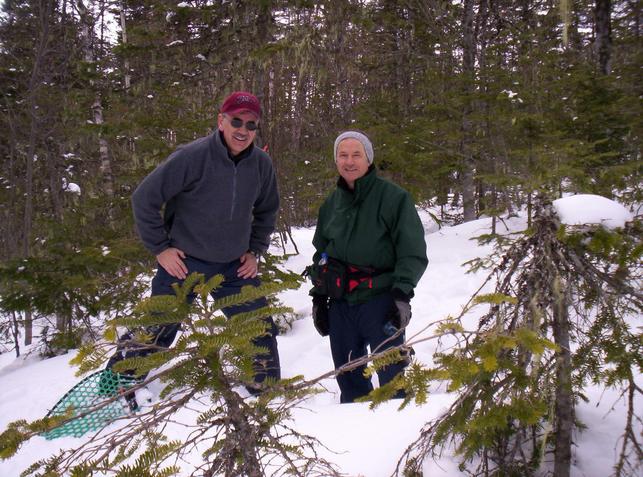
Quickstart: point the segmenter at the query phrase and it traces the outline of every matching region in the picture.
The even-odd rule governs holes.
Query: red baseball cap
[[[224,101],[220,110],[221,113],[233,113],[243,111],[248,111],[254,114],[259,118],[261,118],[261,107],[258,98],[251,93],[242,91],[237,91],[230,94]]]

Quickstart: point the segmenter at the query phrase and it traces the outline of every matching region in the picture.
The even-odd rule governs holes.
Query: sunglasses
[[[254,131],[258,129],[258,124],[254,121],[249,121],[244,124],[243,120],[239,118],[234,117],[234,118],[229,119],[231,125],[235,128],[241,128],[243,125],[250,132]]]

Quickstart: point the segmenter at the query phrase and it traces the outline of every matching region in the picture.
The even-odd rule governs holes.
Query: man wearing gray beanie
[[[333,360],[336,369],[367,354],[367,348],[380,351],[402,344],[405,339],[405,329],[411,318],[410,302],[414,290],[428,263],[423,228],[411,196],[406,190],[378,176],[375,169],[373,146],[369,138],[362,132],[351,130],[340,134],[334,142],[334,157],[339,176],[337,185],[320,208],[313,243],[316,249],[311,266],[307,268],[313,282],[313,322],[321,336],[329,335]],[[352,371],[338,374],[337,379],[341,392],[340,402],[349,403],[368,394],[373,388],[371,381],[364,376],[364,365]],[[378,370],[380,385],[387,384],[402,372],[409,362],[405,359]],[[401,387],[393,391],[393,397],[405,397],[405,389]]]
[[[337,152],[339,144],[344,140],[350,138],[358,140],[364,148],[367,160],[369,165],[373,164],[374,155],[372,143],[366,135],[360,132],[356,131],[347,131],[340,134],[336,139],[334,145],[334,159],[337,164]]]

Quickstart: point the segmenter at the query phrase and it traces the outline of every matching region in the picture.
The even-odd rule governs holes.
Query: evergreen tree
[[[407,449],[397,468],[406,475],[421,473],[422,461],[452,442],[463,460],[462,465],[475,475],[532,475],[543,466],[546,453],[553,453],[553,472],[557,477],[570,475],[572,432],[583,427],[575,413],[575,403],[584,398],[583,388],[590,383],[616,388],[626,396],[628,409],[634,410],[642,393],[634,378],[643,370],[641,334],[627,324],[628,317],[639,315],[643,307],[643,295],[629,284],[640,280],[640,221],[629,223],[624,230],[609,231],[599,227],[573,229],[560,224],[551,206],[541,202],[532,231],[503,248],[499,262],[487,280],[498,282],[493,294],[476,294],[459,318],[446,320],[438,326],[437,336],[455,335],[459,339],[453,351],[436,354],[436,367],[412,366],[403,381],[394,384],[414,390],[416,399],[422,402],[427,399],[427,383],[432,380],[445,380],[458,397],[447,412],[424,427],[419,438]],[[630,411],[626,419],[614,476],[636,475],[641,463],[641,441],[633,430],[639,417]],[[489,305],[489,311],[481,317],[477,330],[466,330],[460,320],[472,307],[482,303]],[[387,389],[376,396],[375,404],[392,394],[396,389]],[[475,261],[474,266],[482,266],[484,261]]]
[[[314,390],[299,377],[261,384],[263,392],[258,398],[245,398],[237,391],[241,386],[252,383],[253,356],[265,352],[252,344],[252,339],[266,332],[266,324],[261,318],[284,310],[268,307],[227,319],[218,311],[222,308],[246,302],[294,286],[292,280],[278,284],[265,284],[258,288],[245,287],[240,294],[213,301],[208,299],[211,291],[220,285],[224,278],[218,274],[206,283],[201,275],[193,274],[180,286],[175,286],[176,296],[157,296],[141,301],[129,315],[112,320],[105,334],[106,342],[84,346],[74,360],[81,374],[100,366],[105,360],[107,344],[116,341],[116,327],[124,326],[137,330],[128,345],[142,350],[155,348],[146,329],[164,323],[182,321],[184,331],[173,347],[140,357],[125,359],[114,366],[116,372],[132,368],[138,376],[149,376],[132,389],[137,389],[155,379],[164,383],[159,402],[115,426],[100,431],[76,449],[64,450],[49,459],[37,462],[25,471],[25,475],[92,475],[98,469],[120,476],[176,475],[181,469],[174,463],[198,448],[201,456],[189,471],[191,475],[264,476],[269,468],[272,475],[339,475],[332,465],[316,454],[317,440],[294,430],[288,423],[291,409]],[[0,436],[0,455],[7,459],[27,440],[41,432],[63,425],[69,418],[63,416],[27,423],[21,420],[11,424]],[[170,439],[162,434],[170,418],[179,412],[195,405],[200,409],[185,439]],[[198,296],[191,307],[186,300],[191,292]],[[105,399],[98,406],[108,405],[111,400]]]

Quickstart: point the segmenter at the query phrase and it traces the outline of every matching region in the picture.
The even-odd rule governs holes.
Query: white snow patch
[[[601,225],[609,229],[622,228],[626,222],[633,220],[632,214],[622,205],[617,202],[601,196],[589,194],[580,194],[559,199],[554,201],[553,205],[562,222],[568,225],[575,225],[594,224]]]
[[[432,388],[426,406],[412,405],[400,412],[395,401],[371,411],[366,403],[339,405],[339,391],[334,378],[320,382],[325,391],[310,398],[293,413],[292,426],[301,432],[315,436],[331,450],[318,446],[319,455],[337,464],[343,474],[353,476],[382,477],[391,475],[402,452],[415,439],[424,424],[444,412],[453,401],[454,395],[437,386]],[[491,252],[492,245],[480,245],[472,238],[490,231],[491,219],[486,218],[451,227],[438,228],[429,214],[421,209],[420,216],[425,228],[429,266],[418,285],[412,302],[413,316],[407,332],[410,337],[440,319],[458,314],[486,276],[486,272],[468,273],[462,263]],[[17,359],[12,352],[0,353],[0,433],[11,420],[42,418],[65,392],[80,380],[69,362],[75,353],[46,360],[39,359],[35,354]],[[589,402],[579,402],[576,414],[588,430],[575,435],[572,477],[600,477],[612,474],[616,451],[625,422],[627,408],[617,393],[590,385],[584,389]],[[278,337],[283,378],[301,375],[310,380],[333,369],[328,338],[321,338],[314,329],[311,317],[310,285],[306,283],[295,290],[286,290],[278,296],[285,305],[292,307],[298,317],[290,331]],[[62,448],[76,448],[92,436],[79,438],[61,438],[50,441],[37,437],[26,443],[12,459],[0,461],[0,476],[16,476],[36,460],[48,457]],[[575,196],[557,201],[557,209],[562,204],[568,223],[587,223],[586,209],[599,210],[598,219],[614,218],[612,201],[585,199]],[[300,274],[310,262],[314,251],[312,244],[314,228],[292,228],[292,235],[300,254],[290,256],[282,267]],[[208,403],[201,400],[176,414],[165,430],[170,439],[184,439],[186,432],[183,423],[191,424]],[[424,475],[447,477],[462,475],[456,458],[447,451],[435,461],[428,459],[423,468]],[[417,361],[431,365],[437,346],[436,340],[428,340],[415,347]],[[142,406],[152,405],[162,386],[154,380],[147,389],[136,393]],[[526,229],[526,218],[521,216],[504,220],[500,233],[516,232]],[[180,476],[190,475],[190,468],[200,462],[200,452],[185,455]],[[271,249],[272,254],[294,253],[294,245],[288,242],[285,250]],[[472,314],[464,319],[474,328],[478,318]],[[635,432],[639,435],[642,429],[638,426]]]

